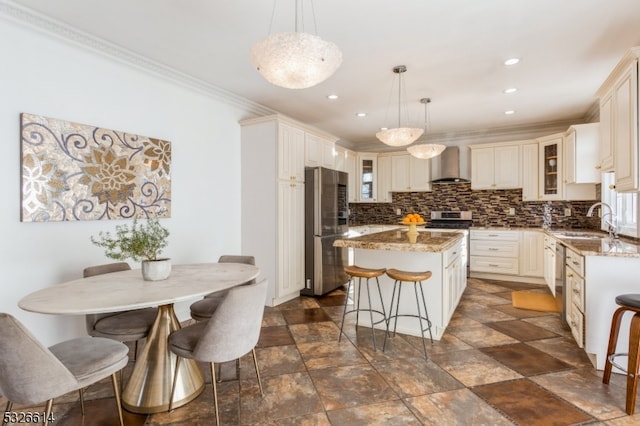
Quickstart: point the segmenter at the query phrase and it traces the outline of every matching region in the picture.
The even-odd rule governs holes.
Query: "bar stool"
[[[638,375],[640,364],[640,294],[624,294],[616,297],[615,301],[620,307],[614,313],[612,319],[610,337],[607,351],[607,355],[603,378],[603,383],[608,385],[613,367],[614,366],[625,372],[627,376],[626,403],[626,412],[629,416],[634,414],[635,405],[638,383]],[[629,339],[628,353],[615,353],[621,320],[625,312],[635,312],[631,320]],[[626,369],[613,361],[619,356],[628,356],[628,364]]]
[[[403,271],[391,268],[386,271],[387,276],[395,280],[393,290],[390,310],[390,314],[387,325],[389,327],[392,318],[394,318],[394,325],[393,334],[396,335],[397,321],[398,317],[409,317],[418,318],[420,323],[420,327],[425,358],[428,359],[427,351],[424,332],[428,330],[431,342],[433,343],[431,328],[431,322],[428,316],[426,301],[424,295],[422,282],[430,278],[432,274],[431,271],[415,272]],[[416,300],[417,314],[399,313],[399,306],[401,294],[402,283],[413,283]],[[387,329],[383,346],[383,352],[386,346],[388,331]],[[424,309],[424,317],[421,310],[420,300]],[[396,304],[395,309],[395,314],[393,313],[394,300]],[[423,320],[426,321],[427,327],[423,327]],[[420,291],[420,298],[418,292],[418,287]],[[397,290],[397,300],[396,297],[396,288]]]
[[[358,278],[357,285],[357,293],[358,293],[356,306],[354,309],[347,311],[348,295],[345,301],[341,325],[340,329],[339,342],[343,333],[344,320],[346,315],[355,312],[356,314],[356,331],[360,311],[369,312],[374,351],[377,351],[377,349],[374,326],[382,322],[386,322],[386,329],[388,332],[388,324],[378,278],[386,272],[386,268],[376,269],[365,268],[354,265],[344,266],[344,271],[349,277],[347,293],[349,295],[354,278]],[[371,278],[375,277],[382,311],[373,309],[369,281]],[[366,280],[366,288],[368,300],[368,307],[360,307],[362,286],[361,283],[364,277]],[[374,322],[373,317],[374,313],[382,316],[382,319]],[[354,284],[354,293],[356,292]]]

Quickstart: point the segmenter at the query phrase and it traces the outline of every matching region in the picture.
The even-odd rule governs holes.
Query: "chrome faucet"
[[[609,239],[618,239],[617,228],[617,218],[613,211],[611,206],[604,202],[596,202],[588,209],[587,216],[592,218],[595,208],[598,206],[607,207],[610,211],[601,215],[602,218],[608,227]],[[605,219],[606,215],[610,216],[609,220]]]

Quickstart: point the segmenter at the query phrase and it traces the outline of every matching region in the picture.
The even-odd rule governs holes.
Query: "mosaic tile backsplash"
[[[542,227],[545,208],[551,212],[550,228],[587,229],[599,229],[600,219],[596,217],[586,217],[588,207],[600,200],[582,201],[556,201],[522,202],[522,190],[471,190],[471,183],[457,183],[455,184],[433,184],[432,192],[393,192],[391,203],[350,203],[350,225],[354,226],[366,224],[397,224],[406,213],[417,212],[429,219],[431,211],[458,210],[468,210],[473,212],[473,226],[522,227]],[[571,216],[564,216],[565,209],[571,209]],[[509,208],[515,208],[515,215],[509,215]],[[402,215],[398,216],[395,211],[401,208]],[[599,195],[599,184],[594,193]]]

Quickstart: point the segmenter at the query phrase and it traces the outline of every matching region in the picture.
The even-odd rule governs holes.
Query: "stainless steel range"
[[[445,232],[458,231],[464,233],[466,238],[464,242],[466,249],[467,277],[469,274],[469,249],[470,245],[469,240],[469,228],[473,225],[472,211],[431,211],[431,221],[424,226],[435,232],[440,231]]]

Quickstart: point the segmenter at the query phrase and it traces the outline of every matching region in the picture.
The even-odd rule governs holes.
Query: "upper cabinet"
[[[377,181],[378,185],[377,194],[377,202],[392,202],[392,197],[391,193],[392,189],[391,185],[392,179],[392,165],[391,161],[392,157],[386,156],[378,156],[377,163]]]
[[[471,189],[512,189],[521,187],[519,166],[520,162],[520,144],[503,145],[495,144],[485,144],[481,145],[471,145]]]
[[[398,192],[407,192],[430,191],[431,187],[430,160],[419,159],[408,154],[391,155],[391,190]]]
[[[538,159],[539,149],[538,142],[533,143],[527,143],[522,145],[522,154],[521,171],[523,188],[522,193],[522,201],[537,201],[539,197],[539,193],[538,188],[539,184],[538,179],[540,163]]]
[[[312,167],[324,167],[334,169],[336,160],[335,139],[331,139],[326,137],[322,137],[306,132],[304,141],[305,157],[305,166]]]
[[[277,151],[278,159],[278,178],[282,180],[287,180],[299,182],[304,182],[304,154],[305,134],[303,130],[281,122],[278,122],[278,147]]]
[[[629,50],[597,92],[600,102],[600,111],[602,131],[602,137],[605,143],[610,143],[613,153],[613,167],[616,179],[615,185],[617,192],[640,191],[639,183],[638,150],[638,102],[640,97],[638,91],[638,59],[640,55],[640,46]],[[605,145],[601,150],[607,150]]]
[[[599,162],[599,123],[587,123],[589,124],[571,125],[565,136],[564,143],[564,159],[565,163],[564,174],[566,184],[591,183],[599,183],[601,179],[600,174],[601,166]]]
[[[357,178],[356,182],[357,188],[357,192],[356,201],[363,202],[377,202],[377,153],[357,153]]]
[[[563,196],[562,190],[563,186],[563,137],[560,133],[543,138],[538,139],[539,147],[540,174],[539,175],[539,200],[561,200]]]
[[[613,109],[612,104],[612,93],[607,93],[604,97],[600,99],[600,123],[599,156],[599,161],[600,171],[605,172],[609,172],[614,170],[614,149],[612,129],[612,113]]]

